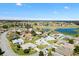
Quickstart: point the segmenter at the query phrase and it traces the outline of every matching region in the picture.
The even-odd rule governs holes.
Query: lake
[[[75,34],[79,34],[79,32],[75,30],[79,30],[79,28],[59,28],[54,31],[57,31],[61,33],[73,35]]]

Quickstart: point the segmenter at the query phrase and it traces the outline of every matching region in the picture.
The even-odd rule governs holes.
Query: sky
[[[0,3],[0,19],[44,19],[51,20],[56,19],[56,20],[71,19],[79,19],[79,3]]]

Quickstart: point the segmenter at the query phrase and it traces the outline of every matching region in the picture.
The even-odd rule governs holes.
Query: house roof
[[[25,43],[27,44],[22,44],[21,46],[23,50],[26,49],[30,48],[28,47],[35,48],[36,46],[36,45],[32,43]]]
[[[13,43],[20,43],[18,44],[23,43],[24,43],[24,42],[21,38],[19,39],[12,40]]]

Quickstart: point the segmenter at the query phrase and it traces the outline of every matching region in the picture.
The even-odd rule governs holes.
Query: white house
[[[55,38],[51,36],[48,36],[43,39],[47,41],[50,40],[55,40]]]
[[[19,39],[12,40],[13,44],[23,44],[24,43],[23,39],[19,38]]]
[[[39,45],[49,44],[43,39],[45,38],[41,38],[41,39],[36,40],[36,44]]]
[[[36,32],[36,34],[40,35],[41,34],[43,33],[41,32]]]

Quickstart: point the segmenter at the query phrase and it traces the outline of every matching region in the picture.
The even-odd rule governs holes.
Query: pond
[[[72,35],[79,34],[79,31],[76,30],[79,30],[79,28],[57,28],[59,29],[54,30],[59,32],[62,33]]]

